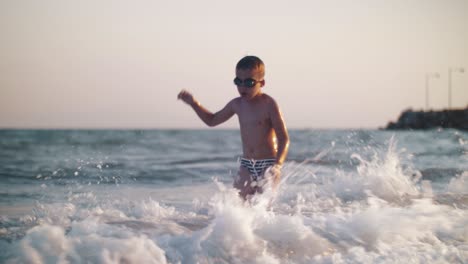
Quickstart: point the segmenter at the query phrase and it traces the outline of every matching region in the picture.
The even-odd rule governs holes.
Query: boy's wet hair
[[[236,66],[236,70],[240,69],[247,70],[259,69],[261,73],[263,77],[265,73],[265,66],[262,60],[259,58],[255,56],[245,56],[238,62]]]

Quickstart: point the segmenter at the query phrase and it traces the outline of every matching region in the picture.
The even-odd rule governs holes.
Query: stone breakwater
[[[468,130],[468,107],[464,109],[459,109],[436,111],[414,111],[410,109],[403,111],[397,121],[388,123],[386,129],[422,129],[445,128],[451,128],[463,130]]]

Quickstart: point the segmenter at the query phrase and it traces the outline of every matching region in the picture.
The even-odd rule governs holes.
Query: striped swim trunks
[[[252,181],[253,180],[254,181],[260,180],[259,179],[262,175],[266,169],[274,165],[276,161],[276,159],[264,159],[258,160],[242,158],[240,160],[240,165],[246,168],[250,172]]]

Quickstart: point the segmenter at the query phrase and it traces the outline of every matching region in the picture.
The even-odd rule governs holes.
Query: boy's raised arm
[[[192,107],[192,108],[204,123],[209,126],[215,126],[222,123],[226,121],[234,115],[233,105],[233,101],[231,101],[222,109],[214,114],[205,108],[194,98],[192,94],[184,90],[182,90],[178,95],[178,99],[183,101]]]

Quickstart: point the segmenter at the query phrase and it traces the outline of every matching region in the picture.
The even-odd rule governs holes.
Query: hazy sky
[[[407,108],[422,109],[425,105],[425,75],[437,71],[441,77],[429,79],[430,106],[437,110],[447,106],[448,67],[465,67],[465,73],[452,73],[453,107],[466,107],[468,103],[468,0],[322,0],[286,1],[264,0],[209,1],[205,0],[188,1],[44,0],[0,0],[0,127],[75,128],[205,128],[192,110],[175,98],[182,88],[189,90],[210,110],[217,111],[238,94],[232,82],[236,62],[246,54],[259,56],[266,64],[266,85],[263,91],[274,97],[281,106],[288,128],[377,128],[398,117],[400,111]],[[237,118],[233,117],[223,128],[238,127]]]

